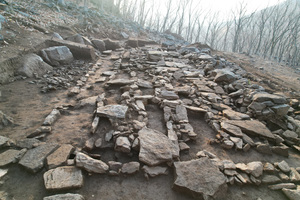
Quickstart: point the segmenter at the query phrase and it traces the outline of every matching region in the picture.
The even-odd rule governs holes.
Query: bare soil
[[[37,85],[28,83],[33,79],[20,80],[0,86],[0,110],[14,119],[16,125],[1,130],[0,135],[9,137],[14,140],[24,139],[41,125],[45,117],[58,105],[74,105],[81,99],[98,95],[104,92],[108,95],[108,104],[118,103],[121,93],[117,88],[111,91],[105,91],[104,83],[95,83],[96,78],[104,71],[111,69],[113,63],[105,59],[97,61],[103,63],[94,76],[90,77],[85,85],[94,85],[92,90],[83,90],[79,97],[68,97],[66,90],[60,90],[47,93],[40,93],[40,89]],[[77,190],[59,191],[59,193],[72,192],[82,194],[87,200],[100,199],[106,200],[117,199],[125,199],[137,200],[144,199],[150,200],[155,199],[184,200],[193,198],[172,190],[174,174],[170,167],[170,175],[146,179],[142,172],[129,176],[113,176],[84,173],[84,186]],[[216,133],[212,130],[204,120],[205,116],[189,112],[189,120],[198,136],[196,140],[187,144],[191,147],[188,153],[181,153],[180,160],[188,160],[193,159],[198,151],[205,149],[215,154],[221,159],[229,159],[236,163],[241,162],[260,161],[273,163],[279,161],[286,160],[290,166],[296,167],[300,165],[300,156],[291,150],[289,159],[275,155],[264,155],[252,149],[248,152],[221,149],[220,145],[211,145],[210,141],[215,138]],[[240,65],[247,71],[258,77],[258,83],[273,91],[282,92],[290,96],[299,96],[300,90],[299,72],[285,66],[240,54],[217,52],[219,54]],[[60,144],[71,144],[78,148],[82,148],[86,140],[92,136],[89,132],[93,116],[94,107],[86,107],[82,108],[72,108],[63,113],[59,120],[52,127],[52,133],[45,138],[46,142],[56,142]],[[0,185],[0,190],[6,191],[13,200],[39,200],[46,196],[58,193],[53,191],[46,191],[43,181],[43,173],[47,170],[45,169],[36,174],[31,174],[18,165],[9,165],[9,171],[4,184]],[[4,26],[5,35],[9,44],[0,47],[0,62],[36,45],[43,41],[51,36],[24,27],[12,22]],[[281,192],[268,190],[267,186],[235,186],[229,186],[227,199],[244,200],[253,200],[259,198],[267,200],[287,199]],[[166,128],[163,122],[163,111],[157,105],[149,104],[146,108],[149,118],[149,127],[165,133]],[[110,148],[91,152],[100,154],[103,161],[113,160],[126,162],[138,159],[137,154],[127,155],[116,153]],[[112,129],[110,122],[102,118],[97,134],[99,137]],[[116,76],[120,78],[128,77],[128,74],[120,73]],[[138,78],[146,78],[145,74],[138,72]],[[144,94],[153,94],[152,90],[144,90]],[[263,70],[258,69],[263,66]]]

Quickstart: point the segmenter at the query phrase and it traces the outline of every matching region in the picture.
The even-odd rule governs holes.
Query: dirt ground
[[[300,98],[300,72],[299,68],[295,68],[282,64],[262,58],[258,56],[250,56],[243,54],[236,53],[230,52],[216,52],[216,54],[222,56],[226,57],[229,61],[233,62],[239,65],[243,68],[248,72],[253,74],[256,78],[256,82],[266,88],[274,92],[282,92],[287,96],[296,98]]]
[[[56,105],[72,105],[76,101],[76,97],[68,97],[66,91],[56,91],[44,94],[39,92],[39,88],[35,85],[29,84],[30,79],[27,79],[0,86],[0,90],[2,94],[1,98],[0,109],[15,119],[17,125],[1,130],[1,134],[17,140],[26,136],[40,126],[43,120],[51,111]],[[91,174],[85,173],[84,187],[77,190],[59,191],[62,193],[69,192],[73,192],[81,194],[88,200],[97,199],[153,199],[192,199],[191,197],[177,192],[171,189],[173,184],[174,176],[171,167],[169,174],[153,178],[148,180],[144,177],[142,172],[132,176],[115,176]],[[197,152],[204,149],[216,154],[221,159],[229,159],[236,163],[241,162],[261,161],[274,163],[279,161],[286,160],[290,165],[295,167],[300,165],[300,157],[296,152],[292,152],[288,160],[281,156],[271,155],[263,155],[254,150],[247,152],[243,152],[232,150],[224,150],[218,145],[212,145],[208,142],[215,138],[215,133],[204,120],[204,116],[190,112],[188,114],[190,122],[198,136],[196,141],[188,143],[191,148],[189,153],[181,153],[180,160],[189,160],[195,157]],[[88,107],[77,109],[71,109],[64,113],[60,119],[54,124],[52,133],[43,140],[48,142],[52,141],[61,144],[71,144],[79,148],[83,147],[85,141],[90,137],[89,130],[93,115],[93,108]],[[43,182],[43,173],[47,170],[44,170],[34,175],[25,171],[22,167],[16,165],[11,167],[8,175],[8,179],[0,188],[10,194],[12,198],[17,200],[26,199],[32,199],[36,200],[41,199],[45,196],[57,193],[46,191]],[[228,195],[226,199],[247,200],[251,200],[259,198],[266,200],[281,199],[287,199],[281,192],[271,191],[265,186],[235,186],[229,186]],[[148,104],[146,107],[149,118],[149,127],[160,131],[165,132],[166,128],[163,122],[163,112],[156,104]],[[81,94],[80,98],[93,96],[104,92],[104,87],[103,83],[94,83],[97,76],[113,67],[111,62],[104,60],[99,61],[105,63],[104,67],[97,70],[94,76],[90,77],[86,85],[94,84],[94,90],[86,90]],[[93,151],[101,155],[101,159],[106,162],[110,160],[125,162],[133,160],[138,160],[138,155],[134,154],[130,156],[123,154],[116,153],[111,149]],[[109,121],[104,121],[100,125],[99,134],[106,132],[111,128]],[[118,92],[110,97],[111,103],[118,100]],[[119,77],[128,76],[125,74],[119,73]]]
[[[16,140],[23,139],[39,127],[47,115],[58,105],[76,105],[79,99],[98,95],[106,92],[110,103],[118,102],[121,93],[117,90],[113,91],[105,91],[103,83],[95,83],[96,78],[103,72],[112,69],[112,63],[104,58],[96,62],[103,64],[88,80],[86,85],[94,85],[92,90],[84,89],[79,97],[68,97],[67,90],[59,90],[47,93],[41,93],[38,85],[28,83],[35,79],[18,80],[8,84],[0,85],[0,110],[14,119],[16,125],[0,130],[0,135]],[[84,185],[81,189],[75,190],[59,191],[59,193],[74,192],[82,195],[88,200],[101,199],[106,200],[119,199],[138,200],[142,199],[149,200],[163,199],[170,200],[183,200],[192,198],[171,189],[174,179],[174,173],[170,167],[169,174],[148,179],[144,177],[142,172],[129,176],[122,175],[118,176],[91,174],[84,172]],[[279,161],[286,160],[290,166],[296,167],[300,166],[300,156],[292,150],[288,159],[275,155],[263,155],[252,149],[248,152],[221,149],[220,145],[211,145],[209,141],[215,138],[216,134],[204,120],[204,116],[190,112],[187,114],[197,136],[196,141],[188,143],[190,147],[189,153],[181,153],[180,160],[189,160],[194,158],[197,152],[204,149],[216,154],[222,160],[229,159],[236,163],[241,162],[261,161],[274,163]],[[265,60],[244,55],[225,52],[217,52],[229,60],[238,64],[256,77],[259,84],[273,91],[281,92],[293,97],[300,97],[300,74],[297,70]],[[86,140],[91,136],[89,132],[94,108],[88,106],[81,108],[72,108],[63,113],[61,117],[52,127],[52,133],[42,140],[48,142],[56,142],[60,144],[71,144],[78,148],[82,148]],[[0,185],[0,190],[5,191],[15,200],[39,200],[48,195],[56,194],[58,192],[46,191],[43,181],[43,174],[46,168],[36,174],[31,174],[18,165],[12,165],[8,174],[5,178],[5,183]],[[13,22],[4,26],[8,44],[0,46],[0,62],[14,56],[18,53],[33,47],[51,36],[51,34],[44,34],[35,30],[20,26]],[[288,199],[279,191],[271,191],[265,186],[256,186],[252,185],[244,186],[229,186],[227,199],[242,200],[255,200],[259,198],[266,200]],[[167,128],[163,122],[163,110],[154,104],[148,104],[146,108],[149,118],[149,127],[165,133]],[[125,162],[139,159],[137,154],[128,155],[116,153],[110,148],[93,152],[101,154],[101,159],[106,162],[110,160]],[[111,123],[102,119],[97,134],[101,135],[111,129]],[[129,77],[126,73],[120,72],[117,77]],[[139,74],[139,78],[148,77],[143,74]],[[145,93],[154,93],[154,91],[145,91]]]

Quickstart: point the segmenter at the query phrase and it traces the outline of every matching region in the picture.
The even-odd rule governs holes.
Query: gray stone
[[[95,145],[95,139],[96,138],[92,137],[90,138],[87,140],[86,140],[84,148],[85,148],[85,149],[90,151],[94,149]]]
[[[98,107],[96,112],[98,116],[103,117],[105,117],[115,119],[115,118],[120,119],[124,119],[126,115],[128,108],[127,106],[119,105],[105,105],[107,106]]]
[[[267,163],[264,164],[264,166],[263,171],[266,172],[272,173],[275,172],[275,168],[273,164],[272,166],[272,164],[267,162]]]
[[[43,125],[47,126],[51,126],[60,116],[61,115],[59,110],[55,109],[53,109],[50,114],[46,117],[43,123]]]
[[[217,166],[213,164],[211,160],[206,157],[202,157],[202,158],[195,160],[180,162],[174,162],[175,172],[175,181],[173,186],[173,190],[185,192],[191,195],[195,198],[206,199],[224,199],[227,191],[226,177],[219,170]]]
[[[238,97],[242,95],[243,95],[244,90],[243,89],[239,89],[238,91],[230,93],[229,96],[229,97],[233,98]]]
[[[107,164],[100,160],[97,160],[90,157],[89,156],[79,152],[79,153],[76,154],[75,163],[76,161],[76,166],[83,168],[87,171],[89,172],[96,173],[101,173],[99,174],[105,173],[108,171],[109,167]]]
[[[42,200],[82,200],[86,199],[82,196],[78,194],[74,194],[68,193],[66,194],[62,194],[54,195],[42,198],[44,199]]]
[[[113,161],[109,161],[108,163],[109,167],[109,169],[119,173],[122,167],[122,163]]]
[[[262,179],[262,183],[267,184],[273,184],[281,182],[280,178],[274,175],[264,175]]]
[[[181,105],[177,105],[175,110],[176,114],[176,117],[175,118],[176,122],[186,122],[187,124],[188,120],[187,111],[185,107]]]
[[[83,186],[83,176],[81,170],[73,166],[62,166],[64,167],[60,167],[53,169],[52,169],[44,173],[43,177],[44,179],[44,183],[47,190],[59,190],[68,189],[79,188]]]
[[[208,61],[213,60],[213,57],[207,54],[201,53],[203,54],[199,56],[199,60]]]
[[[228,110],[223,110],[223,115],[227,118],[231,120],[246,120],[250,119],[249,115],[237,112],[230,109],[226,109]]]
[[[258,146],[257,144],[256,150],[261,153],[266,154],[267,154],[271,155],[272,153],[271,149],[269,145],[270,144],[259,144]]]
[[[145,165],[142,168],[142,169],[145,173],[146,174],[151,177],[154,177],[160,175],[167,175],[168,173],[168,169],[167,167],[155,166],[153,167]]]
[[[276,113],[276,115],[280,116],[284,116],[287,115],[288,112],[290,108],[290,106],[286,104],[282,104],[282,105],[273,106],[271,109]]]
[[[0,169],[0,181],[2,177],[3,177],[8,173],[8,169]],[[0,199],[1,199],[1,198],[0,197]]]
[[[236,78],[236,75],[232,72],[228,70],[224,69],[225,70],[221,70],[217,71],[217,73],[214,80],[216,82],[225,82],[229,83],[233,82]]]
[[[115,146],[115,150],[118,151],[126,153],[129,153],[131,150],[131,144],[128,138],[129,137],[119,137],[116,139]]]
[[[0,167],[2,167],[8,165],[12,163],[14,163],[18,162],[20,157],[23,156],[26,151],[22,151],[11,149],[10,149],[0,154]]]
[[[234,136],[239,137],[243,137],[243,134],[240,128],[238,127],[225,122],[221,122],[221,128],[228,133]]]
[[[29,149],[39,146],[41,143],[42,145],[42,142],[34,138],[24,138],[26,139],[19,140],[16,142],[16,146],[20,148],[25,148]]]
[[[273,153],[277,154],[282,156],[289,157],[289,147],[285,145],[282,144],[281,146],[272,146],[271,149]]]
[[[228,139],[225,139],[221,145],[223,148],[228,149],[232,149],[234,145],[234,143]]]
[[[102,145],[102,138],[98,138],[95,142],[94,144],[96,148],[100,148]]]
[[[49,143],[47,144],[41,145],[35,148],[28,150],[24,156],[22,158],[19,163],[21,165],[27,169],[31,172],[35,173],[39,171],[44,166],[44,162],[47,156],[51,154],[58,146],[57,144]]]
[[[245,133],[248,133],[253,135],[267,137],[265,138],[269,139],[275,140],[275,138],[271,131],[267,128],[264,124],[257,120],[228,120],[227,123],[237,126],[243,131],[245,131]]]
[[[160,96],[162,98],[169,100],[175,100],[179,99],[179,97],[174,91],[162,90]]]
[[[160,61],[162,58],[163,52],[159,51],[148,51],[147,54],[148,59],[152,61]]]
[[[251,146],[255,146],[255,144],[253,140],[247,135],[243,133],[242,140],[243,138],[243,141]]]
[[[111,80],[106,83],[109,85],[129,85],[135,82],[133,81],[135,80],[123,79],[113,79],[115,80]]]
[[[266,109],[266,105],[262,103],[260,103],[253,101],[248,107],[248,109],[252,110],[256,112],[261,112],[265,107]]]
[[[68,159],[69,159],[70,154],[74,151],[75,148],[72,145],[68,144],[62,144],[58,149],[48,156],[46,160],[47,160],[47,165],[49,169],[52,169],[62,165],[66,164]]]
[[[73,55],[68,47],[64,46],[54,46],[56,47],[51,47],[41,50],[41,53],[45,61],[51,64],[52,65],[58,66],[59,65],[70,64],[74,59]]]
[[[45,63],[41,57],[35,54],[29,54],[22,57],[20,64],[20,66],[18,66],[17,73],[23,76],[29,77],[32,78],[36,74],[39,76],[41,76],[45,74],[49,71],[53,71],[53,67],[46,63]]]
[[[95,39],[91,41],[96,48],[97,49],[101,52],[106,51],[106,47],[104,41],[99,39]]]
[[[109,39],[106,39],[102,41],[105,43],[106,50],[113,50],[113,51],[119,48],[121,48],[121,47],[118,41],[114,41]]]
[[[263,173],[263,164],[261,162],[257,161],[255,162],[251,162],[247,164],[247,170],[246,168],[245,172],[254,176],[254,177],[258,177],[262,175]]]
[[[8,141],[11,140],[9,138],[2,136],[0,136],[0,148],[6,146]],[[0,110],[0,112],[1,112],[1,111]]]
[[[140,79],[138,79],[137,83],[136,81],[136,85],[137,85],[142,88],[146,88],[151,89],[153,88],[153,86],[151,82]]]
[[[131,162],[123,164],[122,168],[121,169],[122,173],[127,174],[132,174],[138,172],[140,167],[140,163],[138,162]]]
[[[288,130],[286,130],[282,135],[283,137],[289,140],[296,142],[300,139],[298,139],[298,134],[292,131]]]
[[[243,148],[243,140],[241,138],[235,137],[230,137],[230,140],[235,144],[236,148],[237,149],[242,150]]]
[[[138,132],[140,144],[139,160],[151,166],[166,162],[170,162],[175,158],[179,157],[179,149],[178,145],[174,144],[167,136],[160,132],[155,130],[151,129],[144,127],[146,128],[144,128]]]
[[[282,104],[286,103],[286,98],[278,95],[275,95],[267,93],[258,93],[254,95],[253,96],[252,100],[258,102],[272,101],[273,102],[277,104]]]
[[[291,167],[290,178],[291,181],[294,182],[299,182],[300,180],[300,175],[296,169]]]
[[[286,189],[294,189],[298,187],[293,183],[279,183],[281,184],[272,185],[268,186],[269,189],[274,190],[280,190],[285,188]]]
[[[291,200],[299,200],[300,198],[300,189],[295,190],[287,189],[282,189],[283,193]]]
[[[285,160],[282,161],[278,163],[278,168],[285,173],[289,173],[291,170],[290,166],[288,164]]]

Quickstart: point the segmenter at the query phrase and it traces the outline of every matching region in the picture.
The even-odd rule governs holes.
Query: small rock
[[[126,137],[118,137],[116,140],[115,146],[115,150],[118,151],[126,153],[129,153],[131,150],[131,144],[128,138]]]
[[[285,173],[289,173],[291,170],[291,169],[288,164],[285,160],[282,161],[278,163],[278,168]]]
[[[59,110],[55,109],[53,109],[51,113],[46,117],[44,123],[43,121],[43,125],[47,126],[51,126],[60,116],[61,115]]]
[[[100,160],[97,160],[90,157],[89,156],[82,153],[77,153],[76,156],[75,160],[76,162],[76,166],[84,168],[85,170],[89,172],[98,173],[103,174],[101,173],[106,173],[106,170],[107,172],[109,168],[107,164]]]
[[[109,169],[114,171],[118,173],[119,173],[122,167],[122,163],[113,161],[109,161],[108,163],[109,167]]]
[[[84,200],[84,197],[78,194],[74,194],[68,193],[66,194],[61,194],[45,197],[44,196],[43,200]]]
[[[138,172],[140,167],[140,163],[138,162],[131,162],[123,164],[122,169],[121,168],[122,173],[127,174],[132,174]]]
[[[168,169],[167,167],[163,167],[159,166],[152,167],[145,165],[142,168],[142,169],[145,173],[146,174],[150,176],[150,177],[154,177],[160,175],[167,175],[168,173]]]

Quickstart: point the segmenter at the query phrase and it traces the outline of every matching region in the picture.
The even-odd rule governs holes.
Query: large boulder
[[[83,186],[83,176],[81,170],[73,166],[62,166],[64,167],[60,167],[53,169],[52,169],[44,173],[43,177],[44,179],[44,183],[47,190],[57,190],[68,189],[79,188]]]
[[[202,158],[195,160],[180,162],[174,162],[175,172],[175,181],[173,187],[173,189],[177,191],[181,191],[189,194],[198,199],[225,199],[226,194],[227,190],[226,178],[223,173],[220,172],[219,168],[215,165],[213,163],[210,159],[206,157],[202,157]]]
[[[126,115],[128,108],[128,106],[118,105],[105,105],[107,106],[98,107],[96,112],[98,116],[103,117],[111,118],[112,119],[116,119],[116,118],[120,119],[124,119]]]
[[[172,162],[174,157],[175,158],[179,157],[179,149],[178,145],[174,144],[167,136],[160,132],[146,127],[143,128],[143,129],[138,132],[140,144],[139,160],[145,163],[150,166],[158,165],[165,162]]]
[[[105,51],[106,51],[106,49],[105,42],[103,40],[95,39],[91,41],[96,48],[97,49],[102,52]]]
[[[31,172],[35,173],[39,171],[42,167],[43,168],[46,157],[54,151],[58,146],[57,144],[50,143],[48,144],[41,145],[33,149],[28,150],[24,156],[22,158],[19,163],[21,165],[27,169]]]
[[[222,69],[224,70],[218,70],[216,71],[216,75],[214,81],[217,82],[223,82],[230,83],[234,81],[235,79],[236,81],[236,75],[232,72],[227,69]]]
[[[51,47],[44,49],[41,50],[41,53],[45,61],[51,64],[52,65],[57,66],[66,64],[70,64],[74,59],[73,55],[68,47],[64,46],[54,46],[56,47]]]
[[[228,123],[238,127],[244,132],[247,133],[257,136],[260,136],[264,137],[268,139],[275,140],[275,137],[271,132],[264,124],[257,120],[227,120],[226,123]]]
[[[117,50],[115,49],[121,48],[120,43],[118,41],[114,41],[109,39],[106,39],[102,41],[105,43],[106,50]]]
[[[30,77],[30,78],[34,77],[34,74],[36,74],[39,76],[41,76],[45,74],[49,71],[53,71],[53,67],[46,63],[45,63],[41,57],[35,54],[28,54],[23,57],[20,62],[19,68],[17,69],[17,73],[23,76]]]
[[[75,149],[72,145],[68,144],[63,144],[55,151],[47,157],[47,165],[49,169],[51,169],[60,166],[64,164],[66,164],[67,160],[68,159],[70,155]]]

